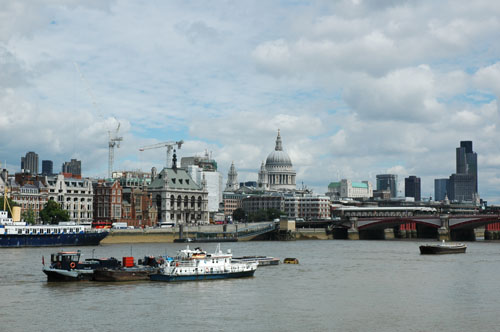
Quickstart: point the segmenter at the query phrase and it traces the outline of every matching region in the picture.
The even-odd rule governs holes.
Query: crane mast
[[[118,132],[120,127],[120,123],[119,122],[114,136],[112,136],[111,131],[108,131],[109,137],[108,145],[109,149],[108,162],[108,178],[111,178],[112,176],[114,160],[114,151],[115,145],[117,149],[118,148],[120,147],[120,142],[123,141],[123,137],[118,137]]]
[[[109,150],[108,153],[108,178],[112,177],[113,168],[114,160],[114,148],[120,148],[120,142],[123,141],[123,137],[119,137],[118,134],[120,126],[120,122],[118,122],[118,125],[113,136],[111,130],[108,131],[108,138],[109,136],[108,145]],[[78,64],[74,61],[74,65],[80,76],[80,78],[85,85],[86,90],[92,102],[92,104],[98,113],[98,116],[102,117],[101,112],[95,98],[85,77],[81,71]]]
[[[153,149],[162,148],[166,147],[166,167],[168,168],[172,166],[171,164],[172,160],[172,154],[173,148],[177,145],[178,149],[181,149],[181,147],[184,142],[185,141],[182,140],[178,141],[172,141],[164,142],[148,146],[143,147],[138,150],[142,152],[146,150]]]

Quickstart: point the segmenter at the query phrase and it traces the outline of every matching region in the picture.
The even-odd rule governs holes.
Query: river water
[[[414,241],[360,241],[324,240],[320,241],[257,242],[222,243],[222,250],[232,249],[233,255],[261,255],[298,258],[300,264],[259,267],[254,277],[241,279],[174,283],[150,282],[102,283],[91,282],[48,283],[41,269],[42,256],[48,261],[51,253],[61,248],[0,249],[0,331],[271,331],[500,331],[500,302],[498,289],[500,270],[500,243],[476,242],[468,243],[467,254],[436,256],[420,256],[418,246],[424,242]],[[173,254],[186,245],[169,243],[165,244],[119,244],[80,248],[85,258],[96,257],[111,257],[157,255]],[[195,244],[211,253],[217,244]]]

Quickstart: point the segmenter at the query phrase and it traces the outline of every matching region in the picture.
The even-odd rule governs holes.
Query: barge
[[[443,240],[441,244],[432,244],[422,245],[419,247],[420,253],[424,255],[431,254],[452,254],[465,253],[467,248],[466,244],[460,243],[447,243]]]

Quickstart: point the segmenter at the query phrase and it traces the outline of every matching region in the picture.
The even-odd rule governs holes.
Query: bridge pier
[[[484,233],[484,239],[487,240],[498,240],[500,237],[499,231],[495,231],[485,230]]]
[[[438,230],[438,241],[450,241],[451,237],[451,235],[449,227],[449,216],[447,215],[441,215],[440,218],[441,223],[441,227]]]
[[[351,227],[348,229],[347,234],[347,238],[350,240],[358,240],[360,239],[359,235],[359,231],[357,225],[358,218],[356,217],[349,217],[349,220],[351,224]]]
[[[391,240],[395,239],[394,229],[392,228],[388,228],[384,229],[384,239],[387,240]]]
[[[440,227],[438,230],[438,241],[450,241],[451,238],[449,229],[445,227]]]

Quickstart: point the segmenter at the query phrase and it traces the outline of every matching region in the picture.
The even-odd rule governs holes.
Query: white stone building
[[[91,180],[87,179],[71,178],[66,178],[62,173],[54,176],[46,177],[46,182],[48,189],[48,199],[58,202],[64,210],[68,211],[71,221],[84,224],[91,224],[93,220],[93,188]]]
[[[265,190],[277,191],[286,190],[296,190],[296,173],[293,168],[291,160],[287,153],[283,150],[282,141],[279,129],[276,141],[275,150],[270,153],[267,158],[265,164],[262,163],[258,178],[258,188]]]
[[[334,182],[330,183],[328,187],[328,191],[326,195],[333,199],[350,198],[369,198],[373,197],[373,186],[369,181],[355,182],[343,178],[340,182]]]
[[[164,168],[158,175],[154,169],[152,176],[152,181],[147,190],[151,193],[154,204],[157,206],[159,223],[163,223],[182,224],[209,223],[208,198],[208,194],[206,180],[202,178],[201,185],[197,184],[189,174],[186,169],[176,167],[175,155],[174,153],[173,168]]]
[[[206,171],[195,165],[191,165],[187,167],[187,172],[191,177],[198,185],[202,185],[203,179],[205,179],[206,183],[206,189],[208,193],[208,212],[218,212],[220,203],[222,202],[222,176],[219,172],[215,171]]]
[[[236,171],[235,166],[233,161],[228,172],[228,178],[226,184],[225,190],[224,191],[228,192],[232,192],[238,189],[239,187],[238,178],[238,174]]]

